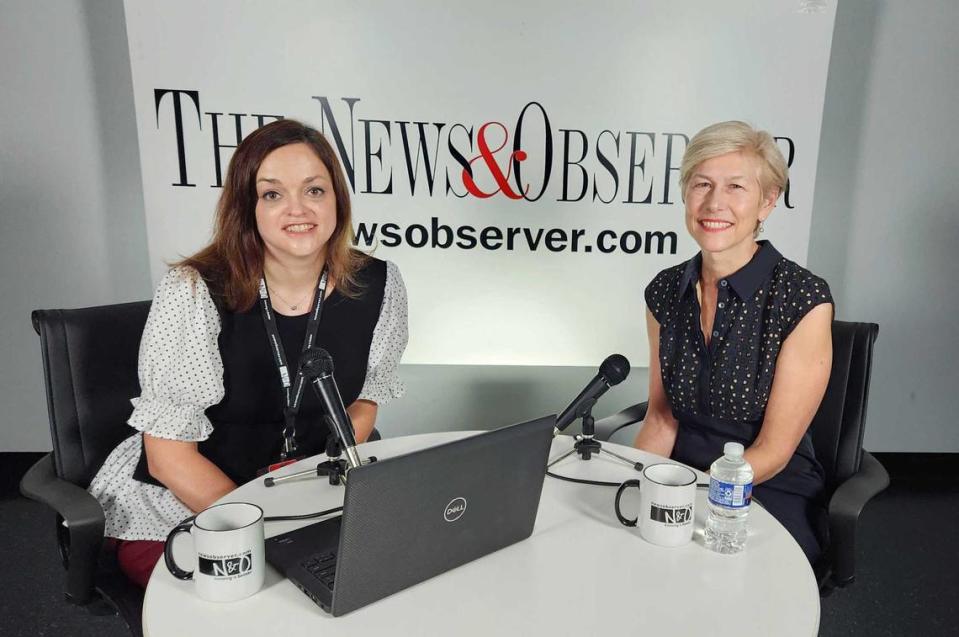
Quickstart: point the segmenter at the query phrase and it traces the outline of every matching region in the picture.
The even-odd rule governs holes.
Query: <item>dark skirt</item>
[[[814,454],[811,439],[807,432],[786,467],[777,475],[754,488],[753,497],[791,533],[811,563],[815,563],[827,542],[828,524],[822,498],[824,486],[824,473]],[[683,414],[678,416],[679,426],[671,458],[700,470],[708,471],[712,462],[721,456],[725,442],[738,442],[748,449],[758,434],[761,423],[724,421],[717,419]]]
[[[800,546],[811,564],[815,564],[821,555],[825,537],[828,532],[826,509],[816,500],[770,488],[763,484],[754,488],[752,497],[786,528]]]

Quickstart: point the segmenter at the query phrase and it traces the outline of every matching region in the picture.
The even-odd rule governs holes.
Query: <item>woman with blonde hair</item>
[[[825,281],[783,256],[767,241],[756,241],[787,183],[787,166],[771,135],[738,120],[711,125],[695,135],[687,146],[680,173],[687,229],[701,251],[688,261],[660,272],[645,290],[650,355],[649,408],[634,445],[705,471],[723,453],[724,442],[737,441],[746,447],[745,457],[755,472],[753,496],[790,531],[812,563],[819,556],[825,532],[821,495],[824,483],[823,467],[816,460],[808,428],[824,394],[831,368],[832,297]]]
[[[175,265],[159,283],[140,344],[139,377],[141,392],[128,423],[135,431],[113,451],[88,488],[105,509],[105,535],[115,540],[120,568],[135,582],[144,587],[161,552],[166,534],[182,520],[206,507],[275,462],[324,452],[329,434],[322,405],[297,372],[299,356],[310,346],[324,347],[334,358],[338,385],[360,443],[372,432],[378,406],[403,393],[395,372],[408,339],[405,288],[396,266],[354,251],[349,189],[334,150],[318,131],[294,120],[279,120],[246,136],[234,152],[218,206],[213,239],[205,249]]]

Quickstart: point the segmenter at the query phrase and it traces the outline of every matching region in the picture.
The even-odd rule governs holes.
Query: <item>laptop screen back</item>
[[[485,433],[364,466],[349,472],[338,556],[337,579],[333,597],[332,614],[341,615],[528,537],[533,529],[540,498],[555,419],[551,416]]]

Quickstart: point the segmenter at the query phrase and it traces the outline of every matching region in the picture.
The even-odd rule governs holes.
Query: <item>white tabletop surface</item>
[[[614,516],[614,488],[575,484],[546,477],[534,532],[530,538],[341,617],[329,616],[269,565],[263,590],[249,599],[225,604],[206,602],[193,595],[193,583],[175,580],[160,560],[147,588],[143,609],[143,629],[149,637],[196,635],[281,635],[285,637],[329,635],[477,635],[654,635],[815,636],[818,630],[820,611],[817,583],[805,556],[787,531],[761,507],[752,506],[746,550],[738,555],[720,555],[703,548],[702,530],[706,514],[706,489],[698,489],[695,535],[690,545],[665,549],[642,541],[637,530],[623,527]],[[343,488],[329,485],[325,478],[293,482],[267,489],[259,478],[235,490],[221,501],[249,501],[263,506],[266,516],[309,513],[342,504]],[[618,482],[639,476],[636,471],[602,453],[586,462],[573,455],[554,467],[553,472],[567,476]],[[362,455],[384,458],[477,432],[447,432],[383,440],[359,446]],[[604,443],[620,454],[649,464],[663,459],[632,448]],[[179,563],[189,569],[190,538],[181,534],[176,549]],[[307,523],[266,523],[268,538]],[[274,472],[278,476],[315,466],[317,457]],[[553,456],[570,448],[574,440],[562,435],[553,441]]]

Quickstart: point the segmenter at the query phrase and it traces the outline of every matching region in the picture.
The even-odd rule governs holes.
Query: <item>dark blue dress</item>
[[[696,291],[702,260],[701,253],[686,262],[660,272],[644,291],[647,305],[660,327],[659,355],[663,384],[672,413],[680,425],[671,458],[704,471],[722,454],[724,442],[736,441],[748,448],[757,437],[763,421],[781,345],[809,310],[823,303],[833,303],[827,282],[782,256],[769,242],[761,241],[759,250],[743,268],[719,281],[716,314],[708,347],[700,326],[700,305]],[[824,474],[807,431],[786,467],[778,474],[755,488],[752,495],[792,533],[812,563],[818,558],[825,540],[826,528],[822,498]]]

